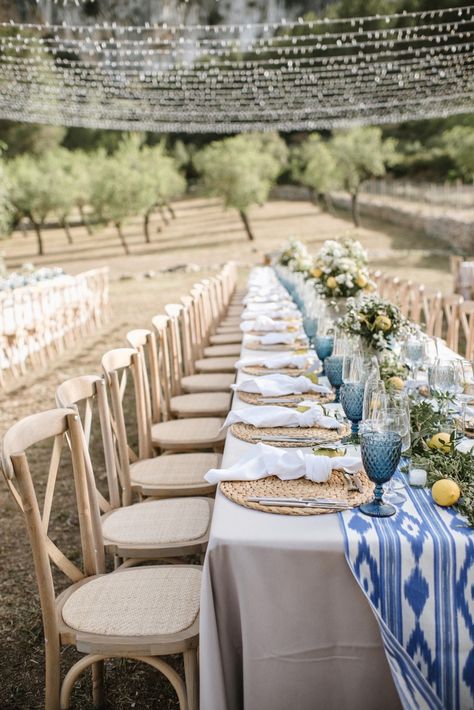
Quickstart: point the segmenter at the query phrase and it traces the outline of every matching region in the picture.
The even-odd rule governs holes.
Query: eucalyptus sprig
[[[451,479],[457,483],[461,491],[461,497],[455,506],[467,519],[469,526],[474,527],[474,458],[473,451],[464,452],[455,449],[448,454],[433,452],[426,455],[417,455],[412,458],[413,466],[427,471],[428,477],[428,483],[430,487],[438,480],[445,478]]]
[[[452,403],[454,397],[447,395],[439,395],[434,393],[432,400],[425,400],[417,401],[412,396],[410,406],[411,449],[412,454],[427,455],[432,451],[426,442],[435,434],[446,429],[450,422],[450,418],[444,413],[445,409],[442,405],[447,402]]]

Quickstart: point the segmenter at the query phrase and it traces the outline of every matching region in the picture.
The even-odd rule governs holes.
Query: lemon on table
[[[331,458],[339,456],[343,456],[346,452],[346,448],[337,448],[321,447],[313,448],[313,454],[319,456],[326,456]]]
[[[461,493],[460,489],[456,482],[450,479],[440,479],[433,484],[432,491],[432,497],[437,504],[443,507],[448,507],[454,505],[459,500]]]
[[[448,453],[451,451],[452,445],[450,434],[444,432],[440,432],[433,435],[427,442],[427,444],[430,449],[437,450],[443,453]]]
[[[305,373],[305,377],[307,377],[313,384],[317,384],[318,382],[318,377],[316,373],[312,372],[308,373]]]
[[[392,388],[400,391],[404,389],[405,385],[405,383],[401,377],[397,376],[391,376],[387,381],[387,385]]]

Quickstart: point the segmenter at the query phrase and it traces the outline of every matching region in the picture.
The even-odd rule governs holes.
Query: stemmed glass
[[[400,461],[402,446],[402,438],[398,431],[391,430],[389,421],[384,427],[378,422],[368,420],[364,424],[360,436],[362,462],[369,479],[375,483],[374,499],[360,506],[360,512],[373,517],[389,517],[396,513],[396,508],[389,503],[385,503],[383,499],[383,484],[389,481],[395,472]]]
[[[411,443],[409,401],[406,393],[399,393],[387,397],[386,407],[379,411],[376,417],[376,422],[380,428],[388,428],[399,433],[402,439],[401,456],[401,460],[402,464],[406,464],[409,460],[406,455],[409,451]],[[398,488],[394,485],[393,478],[387,484],[385,490],[385,499],[395,504],[401,504],[406,500],[406,496],[399,491],[404,487],[402,483]]]
[[[404,342],[402,351],[406,363],[410,371],[412,378],[416,381],[419,368],[425,359],[426,355],[426,343],[422,338],[411,334]]]
[[[342,375],[343,383],[340,388],[339,396],[342,407],[347,417],[351,422],[351,427],[352,435],[345,440],[345,443],[359,444],[359,439],[358,434],[359,428],[359,424],[363,416],[363,409],[365,386],[365,382],[367,377],[368,367],[367,359],[358,353],[351,355],[344,355],[343,360],[343,371]]]
[[[325,363],[326,359],[332,355],[334,344],[334,334],[328,334],[322,335],[316,334],[314,338],[314,347],[317,355],[322,364],[322,369],[321,374],[324,375],[326,374],[325,369]]]
[[[433,389],[445,395],[457,395],[462,393],[464,387],[463,382],[463,377],[460,365],[460,361],[457,359],[444,360],[438,358],[435,362],[431,372],[430,385]],[[442,409],[442,413],[446,415],[449,408],[449,403],[445,402]]]

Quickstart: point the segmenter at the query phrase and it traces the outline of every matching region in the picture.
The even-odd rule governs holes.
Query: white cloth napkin
[[[225,421],[224,428],[240,422],[252,425],[258,428],[267,427],[309,427],[316,426],[328,429],[338,429],[343,426],[336,418],[325,415],[320,405],[316,404],[311,401],[302,401],[299,406],[308,408],[305,412],[284,407],[274,406],[253,406],[253,405],[229,412]]]
[[[294,394],[302,394],[310,392],[328,394],[331,390],[327,387],[323,385],[313,383],[309,378],[302,375],[295,377],[276,373],[278,374],[265,375],[244,380],[238,384],[230,386],[236,391],[240,391],[250,393],[260,394],[264,396],[278,396]]]
[[[284,307],[276,308],[250,308],[247,306],[246,310],[243,311],[241,315],[241,320],[255,320],[259,315],[263,315],[269,318],[280,320],[290,318],[295,319],[299,319],[299,314],[297,310]]]
[[[299,313],[297,306],[292,302],[285,299],[284,300],[280,299],[277,301],[262,301],[260,297],[258,299],[247,301],[246,307],[246,311],[250,311],[267,314],[267,311],[277,311],[281,307],[292,313]]]
[[[242,322],[240,328],[243,332],[258,331],[273,332],[287,331],[290,324],[288,321],[276,321],[264,315],[258,315],[255,319]]]
[[[294,368],[303,369],[312,367],[316,362],[315,356],[311,354],[300,355],[286,354],[277,354],[265,356],[246,356],[242,358],[235,363],[235,368],[239,369],[243,367],[256,366],[261,366],[270,369]]]
[[[349,473],[355,473],[361,469],[361,461],[359,457],[348,456],[336,457],[316,456],[299,450],[287,451],[261,443],[258,443],[232,466],[226,469],[210,469],[204,477],[210,484],[215,484],[221,481],[245,481],[256,480],[275,475],[282,480],[292,480],[300,478],[306,478],[314,482],[324,482],[328,480],[333,469],[342,469]]]
[[[246,335],[244,346],[251,343],[255,345],[276,345],[280,344],[285,345],[296,345],[297,342],[301,343],[303,341],[308,342],[304,334],[300,332],[290,333],[282,332],[280,333],[267,333],[262,336],[252,336]]]

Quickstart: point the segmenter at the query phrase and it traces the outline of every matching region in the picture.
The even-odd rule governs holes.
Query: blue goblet
[[[362,419],[363,413],[363,403],[364,399],[365,383],[361,382],[346,382],[340,386],[340,402],[347,417],[351,422],[351,428],[352,434],[347,443],[359,443],[358,430],[359,432],[359,424]]]
[[[319,359],[322,363],[322,370],[321,374],[324,375],[326,374],[325,369],[325,359],[332,355],[334,344],[334,335],[317,335],[316,333],[314,340],[314,345],[316,353]]]
[[[303,320],[303,327],[306,334],[311,343],[313,341],[317,333],[318,327],[318,319],[310,316],[305,316]]]
[[[396,513],[395,507],[383,501],[383,484],[389,481],[395,472],[400,461],[402,445],[402,436],[396,432],[390,431],[365,430],[360,434],[362,462],[369,479],[375,483],[374,499],[370,502],[360,505],[361,512],[372,517],[389,517]]]
[[[333,387],[335,391],[335,402],[339,402],[339,394],[340,388],[343,382],[343,366],[344,356],[332,355],[325,358],[324,365],[325,373],[330,383]]]

